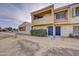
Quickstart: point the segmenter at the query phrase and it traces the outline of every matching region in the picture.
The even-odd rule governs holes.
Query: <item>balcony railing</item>
[[[68,22],[68,18],[62,18],[60,19],[55,19],[54,22],[56,23],[67,22]]]
[[[44,24],[54,23],[53,22],[53,17],[51,16],[47,16],[42,18],[34,20],[33,21],[33,25]]]

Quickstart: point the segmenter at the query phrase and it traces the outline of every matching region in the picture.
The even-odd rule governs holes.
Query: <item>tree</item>
[[[1,33],[2,29],[0,26],[0,31]]]
[[[12,27],[9,27],[8,30],[11,31],[12,31]]]

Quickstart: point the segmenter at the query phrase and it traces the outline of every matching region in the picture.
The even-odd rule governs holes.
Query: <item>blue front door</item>
[[[49,26],[48,29],[48,36],[53,36],[53,26]]]
[[[55,27],[55,34],[56,36],[60,36],[61,34],[61,28],[62,27],[59,26]]]

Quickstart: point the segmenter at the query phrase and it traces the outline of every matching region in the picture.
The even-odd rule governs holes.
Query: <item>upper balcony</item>
[[[32,25],[36,25],[47,24],[53,23],[54,19],[54,14],[52,13],[52,9],[47,9],[47,10],[39,12],[36,13],[32,15]]]
[[[50,16],[45,16],[42,18],[36,19],[32,21],[32,25],[38,25],[45,24],[49,24],[54,22],[53,17],[52,15],[48,15]]]
[[[53,5],[50,5],[50,6],[43,8],[37,11],[31,13],[32,19],[32,25],[37,25],[48,24],[53,23],[54,19],[54,10]]]

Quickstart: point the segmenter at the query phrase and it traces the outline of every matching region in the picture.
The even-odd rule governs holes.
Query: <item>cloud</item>
[[[1,4],[0,5],[0,18],[4,18],[13,20],[26,21],[31,22],[31,18],[30,14],[31,12],[41,8],[48,5],[50,4],[46,4],[44,3],[45,4],[41,3],[43,4],[39,3],[38,4],[30,3],[4,3],[6,4],[3,3]]]
[[[22,14],[22,16],[24,12],[22,12],[24,11],[20,9],[19,10],[20,6],[18,7],[17,8],[15,4],[0,4],[0,18],[5,18],[10,19],[14,20],[12,19],[19,20],[21,19],[18,19],[19,15]]]
[[[11,26],[14,26],[16,24],[16,26],[19,25],[21,22],[28,21],[28,22],[31,22],[31,12],[38,10],[52,4],[52,3],[0,3],[0,23],[2,23],[0,25],[2,24],[3,25],[3,24],[8,24],[8,25],[5,25],[5,26],[10,26],[11,25]],[[61,6],[66,4],[55,4],[56,6]],[[10,24],[8,24],[9,22]],[[3,20],[3,21],[2,20]],[[1,21],[2,21],[2,22]]]

